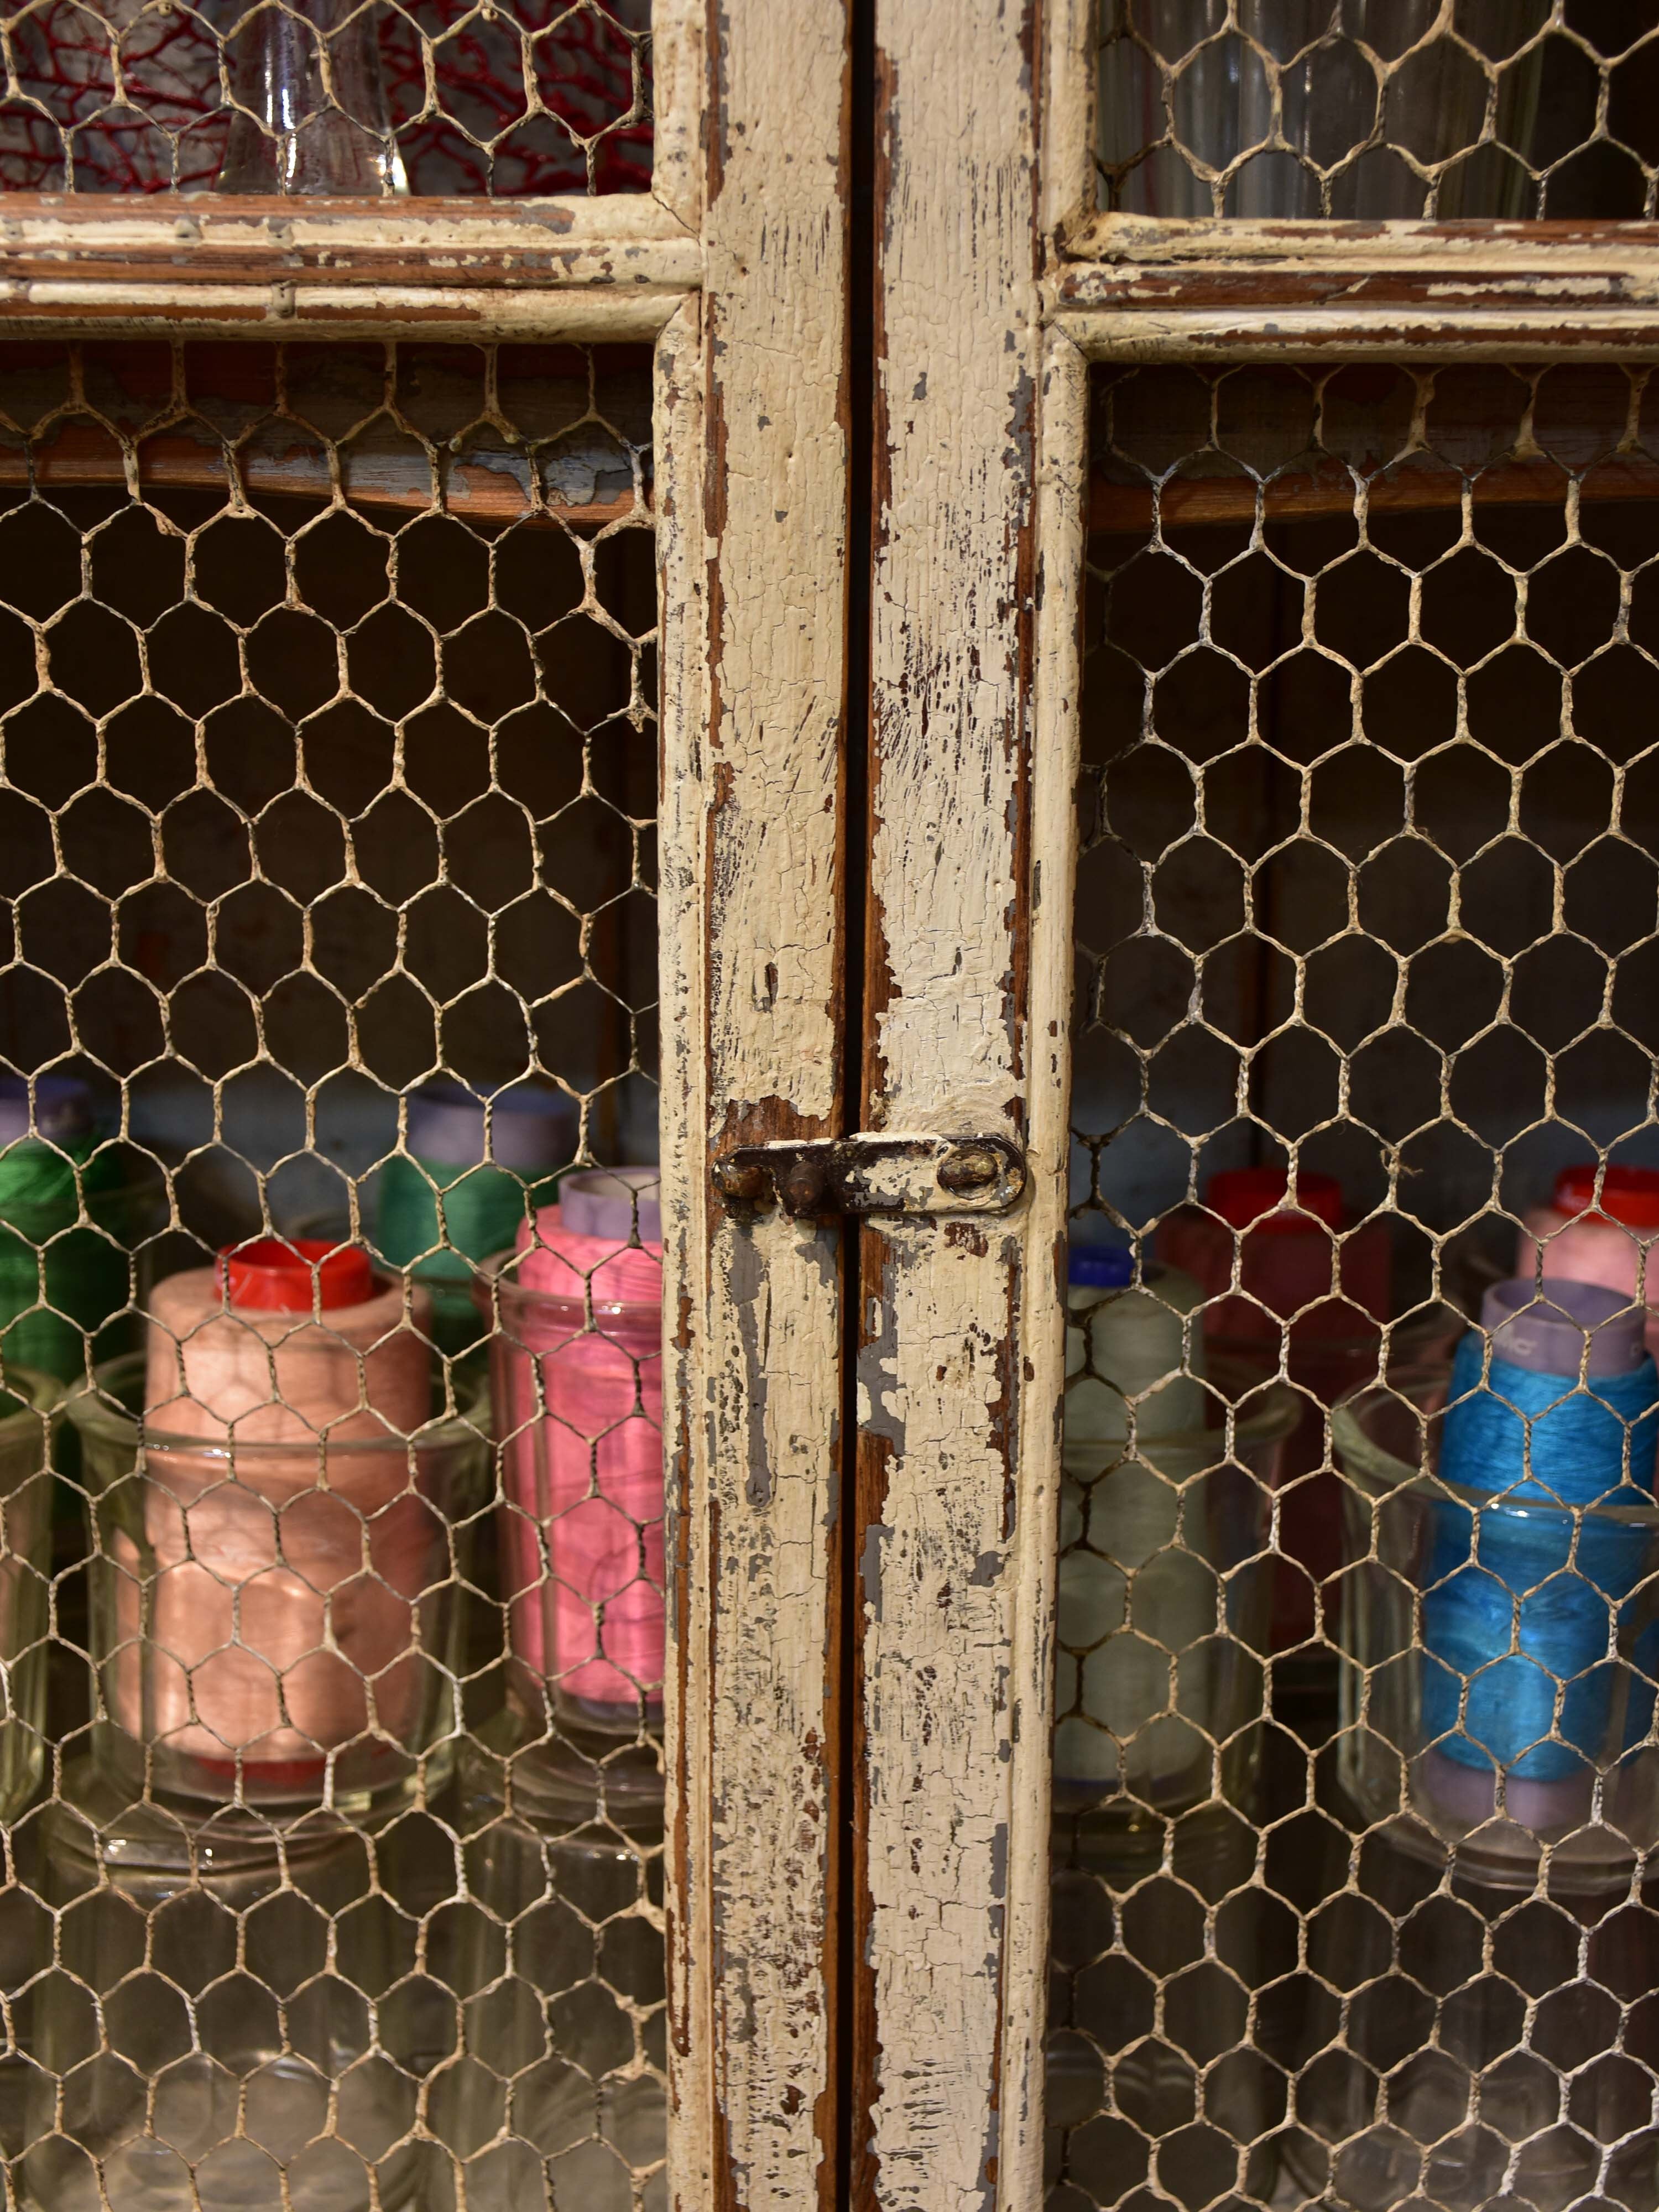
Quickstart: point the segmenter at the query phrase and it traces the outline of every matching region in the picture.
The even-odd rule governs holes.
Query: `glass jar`
[[[463,1998],[461,2048],[432,2080],[428,2106],[433,2133],[461,2165],[467,2212],[512,2212],[538,2203],[579,2204],[584,2212],[666,2212],[666,2033],[662,1792],[637,1787],[580,1789],[569,1768],[520,1760],[516,1790],[487,1754],[469,1747],[462,1792],[468,1903],[448,1918],[449,1946],[439,1967]]]
[[[1316,1642],[1322,1587],[1341,1563],[1340,1486],[1328,1469],[1328,1409],[1390,1364],[1416,1365],[1462,1330],[1462,1317],[1438,1305],[1385,1331],[1392,1311],[1391,1249],[1388,1225],[1379,1218],[1351,1226],[1340,1185],[1331,1176],[1302,1170],[1291,1206],[1286,1170],[1264,1168],[1222,1171],[1209,1179],[1204,1206],[1177,1208],[1160,1226],[1159,1256],[1195,1279],[1205,1297],[1202,1333],[1208,1357],[1267,1376],[1283,1372],[1297,1393],[1298,1419],[1284,1456],[1279,1560],[1274,1600],[1273,1648],[1280,1652],[1307,1647],[1302,1663],[1329,1689],[1327,1653]],[[1297,1683],[1292,1668],[1279,1668],[1275,1692],[1317,1699],[1320,1683]]]
[[[337,1816],[316,1812],[278,1832],[240,1808],[193,1814],[127,1802],[91,1760],[72,1765],[48,1818],[43,1887],[60,1927],[56,1957],[33,1991],[37,2027],[25,2180],[29,2202],[56,2212],[101,2212],[110,2205],[159,2212],[359,2212],[409,2203],[414,2192],[417,2083],[396,2051],[381,2047],[370,2000],[396,1978],[385,1917],[373,1909],[374,1881],[365,1840]]]
[[[1659,1506],[1650,1501],[1574,1507],[1446,1481],[1437,1472],[1449,1376],[1433,1367],[1360,1392],[1333,1415],[1335,1450],[1346,1483],[1345,1523],[1349,1564],[1341,1577],[1335,1635],[1342,1656],[1341,1786],[1355,1807],[1372,1820],[1408,1814],[1497,1884],[1533,1879],[1542,1842],[1553,1845],[1552,1865],[1588,1881],[1627,1879],[1635,1852],[1659,1844],[1659,1748],[1648,1745],[1659,1632]],[[1523,1547],[1525,1587],[1501,1584],[1500,1602],[1514,1620],[1512,1646],[1500,1638],[1479,1668],[1458,1668],[1462,1640],[1447,1610],[1503,1581],[1498,1531]],[[1595,1647],[1586,1668],[1555,1656],[1562,1634]],[[1518,1695],[1540,1718],[1520,1726],[1504,1711]]]
[[[1640,1997],[1659,1984],[1659,1892],[1638,1881],[1641,1855],[1659,1838],[1659,1753],[1648,1742],[1658,1638],[1650,1579],[1659,1566],[1659,1507],[1552,1505],[1522,1488],[1477,1491],[1439,1475],[1449,1377],[1443,1364],[1361,1392],[1335,1412],[1333,1435],[1348,1492],[1338,1636],[1343,1656],[1343,1730],[1329,1814],[1350,1832],[1309,1931],[1308,2008],[1285,2160],[1309,2194],[1363,2212],[1429,2201],[1452,2212],[1477,2212],[1493,2201],[1557,2204],[1603,2197],[1637,2212],[1659,2205],[1648,2069],[1659,2066],[1659,2024],[1643,2004],[1624,2015],[1606,1992]],[[1510,1559],[1531,1562],[1515,1573],[1512,1641],[1486,1636],[1472,1669],[1450,1663],[1463,1650],[1454,1614],[1472,1574],[1492,1579]],[[1552,1740],[1533,1742],[1528,1691],[1508,1679],[1516,1667],[1560,1665],[1559,1638],[1591,1639],[1598,1616],[1606,1660],[1559,1680]]]
[[[0,1399],[0,1513],[3,1517],[3,1551],[0,1553],[0,1822],[9,1823],[21,1812],[38,1785],[43,1766],[53,1490],[52,1467],[53,1440],[59,1417],[61,1389],[57,1379],[7,1363]]]
[[[448,1771],[461,1725],[458,1659],[466,1524],[487,1495],[489,1397],[483,1387],[412,1435],[251,1442],[168,1433],[142,1419],[146,1360],[140,1355],[107,1364],[70,1402],[97,1530],[90,1593],[92,1653],[102,1690],[99,1753],[166,1797],[295,1808],[323,1802],[358,1817],[394,1811],[424,1777],[428,1793]]]
[[[1271,1604],[1273,1507],[1282,1455],[1298,1417],[1295,1395],[1282,1385],[1263,1385],[1224,1364],[1212,1369],[1208,1401],[1216,1425],[1158,1435],[1133,1447],[1066,1437],[1060,1541],[1054,1785],[1057,1815],[1086,1813],[1135,1825],[1149,1812],[1177,1811],[1216,1796],[1237,1804],[1246,1801],[1259,1750],[1249,1721],[1260,1711]]]
[[[496,1255],[485,1267],[477,1296],[495,1322],[490,1354],[503,1498],[499,1523],[504,1593],[510,1603],[509,1696],[531,1729],[612,1742],[660,1728],[665,1640],[660,1229],[654,1194],[657,1170],[568,1175],[557,1207],[542,1209],[514,1253]]]

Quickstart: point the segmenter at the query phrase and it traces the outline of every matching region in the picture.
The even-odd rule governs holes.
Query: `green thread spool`
[[[96,1147],[87,1086],[70,1078],[40,1078],[34,1084],[34,1121],[31,1130],[29,1087],[21,1078],[0,1078],[0,1352],[9,1367],[15,1363],[69,1382],[86,1376],[89,1344],[130,1302],[129,1259],[122,1233],[132,1200],[120,1158]],[[100,1359],[113,1347],[100,1340],[91,1356]],[[83,1194],[86,1215],[99,1227],[81,1226]]]
[[[483,1334],[483,1323],[471,1297],[477,1263],[512,1244],[527,1212],[552,1200],[555,1172],[570,1159],[574,1140],[574,1113],[560,1094],[521,1085],[485,1098],[459,1084],[433,1083],[414,1092],[409,1102],[406,1150],[392,1156],[380,1172],[376,1241],[379,1255],[390,1267],[407,1270],[433,1291],[434,1333],[439,1350],[452,1357],[464,1352]]]

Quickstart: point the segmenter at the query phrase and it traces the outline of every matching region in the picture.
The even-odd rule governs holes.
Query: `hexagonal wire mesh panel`
[[[0,997],[0,1468],[7,1544],[0,1566],[0,1780],[10,1844],[0,1904],[0,2135],[17,2198],[59,2205],[318,2205],[659,2202],[664,2124],[660,1708],[664,1638],[652,834],[656,782],[649,352],[522,347],[23,344],[0,349],[0,834],[9,941]]]
[[[1651,7],[1611,0],[1099,0],[1099,165],[1101,206],[1162,216],[1384,217],[1634,217],[1655,213],[1659,155],[1654,88],[1659,78],[1659,17]]]
[[[482,11],[465,1],[280,0],[155,7],[133,0],[46,0],[0,18],[8,78],[0,98],[0,188],[53,191],[319,191],[516,196],[648,189],[651,173],[649,0],[514,0]]]
[[[1659,394],[1643,370],[1101,368],[1095,374],[1078,906],[1073,1254],[1059,1609],[1049,2117],[1054,2206],[1328,2201],[1357,2208],[1659,2201],[1652,2100],[1659,2059],[1659,1920],[1648,1878],[1659,1829],[1653,1742],[1656,1532],[1648,1242],[1659,1226],[1655,961],[1659,955]]]

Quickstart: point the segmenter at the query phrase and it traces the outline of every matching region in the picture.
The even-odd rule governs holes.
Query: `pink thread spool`
[[[1563,1170],[1557,1176],[1551,1205],[1529,1209],[1517,1242],[1516,1274],[1529,1280],[1554,1278],[1601,1284],[1648,1306],[1650,1314],[1646,1332],[1647,1348],[1659,1358],[1659,1263],[1653,1256],[1653,1245],[1659,1237],[1659,1170],[1612,1164],[1604,1169],[1599,1206],[1595,1197],[1595,1164],[1585,1163]]]
[[[234,1789],[259,1802],[314,1798],[325,1785],[330,1758],[349,1747],[368,1794],[404,1774],[431,1730],[430,1641],[416,1619],[428,1594],[452,1581],[447,1510],[480,1449],[463,1423],[433,1431],[427,1295],[374,1273],[366,1252],[317,1243],[265,1240],[161,1282],[150,1295],[143,1431],[90,1393],[72,1409],[100,1505],[108,1572],[100,1608],[106,1703],[121,1732],[148,1748],[160,1783],[191,1796]],[[358,1785],[337,1775],[337,1795]]]
[[[514,1255],[495,1262],[493,1284],[480,1286],[481,1304],[493,1294],[499,1326],[492,1342],[492,1376],[503,1460],[502,1579],[510,1605],[514,1698],[539,1726],[550,1698],[558,1717],[582,1728],[628,1735],[659,1717],[665,1661],[660,1220],[655,1168],[567,1175],[557,1206],[543,1209],[520,1231]]]

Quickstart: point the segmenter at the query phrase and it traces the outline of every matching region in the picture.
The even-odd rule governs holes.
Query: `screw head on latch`
[[[1003,1163],[997,1154],[984,1146],[969,1144],[957,1146],[946,1154],[937,1170],[937,1180],[942,1188],[954,1195],[971,1195],[995,1187],[1002,1172]]]
[[[712,1176],[715,1189],[720,1198],[728,1204],[759,1203],[767,1196],[769,1179],[763,1168],[757,1162],[720,1159],[713,1164]]]
[[[811,1216],[820,1212],[824,1206],[829,1193],[829,1181],[823,1167],[817,1160],[805,1156],[795,1158],[778,1182],[779,1194],[785,1211],[792,1217]]]

